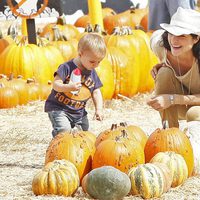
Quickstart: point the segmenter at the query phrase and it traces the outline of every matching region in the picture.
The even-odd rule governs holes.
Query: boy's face
[[[98,56],[94,53],[90,51],[85,51],[81,53],[79,53],[80,61],[83,67],[88,70],[91,70],[97,67],[98,67],[99,63],[103,60],[104,56]]]

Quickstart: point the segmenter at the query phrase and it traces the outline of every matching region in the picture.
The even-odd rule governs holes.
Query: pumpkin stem
[[[17,33],[17,28],[16,24],[11,24],[8,29],[7,34],[8,35],[10,35],[12,39],[15,39],[18,34]]]
[[[120,122],[120,126],[127,127],[127,123],[125,122]]]
[[[2,31],[0,29],[0,39],[4,38],[3,37]]]
[[[121,130],[122,135],[120,135],[124,138],[127,138],[128,136],[127,131],[123,129],[124,130]]]
[[[2,83],[0,83],[0,88],[2,88],[6,86]]]
[[[89,23],[88,23],[85,29],[85,32],[89,32],[87,33],[92,32],[93,32],[93,28],[91,24]]]
[[[114,27],[114,29],[113,29],[111,34],[114,35],[121,35],[121,32],[120,27]]]
[[[117,128],[117,124],[112,124],[111,129],[111,131],[114,130],[118,129]]]
[[[8,80],[9,81],[13,80],[14,76],[13,73],[10,73]]]
[[[57,24],[60,25],[66,25],[66,19],[64,14],[61,15],[61,16],[57,18]]]

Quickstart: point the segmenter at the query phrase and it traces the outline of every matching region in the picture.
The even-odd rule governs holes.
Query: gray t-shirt
[[[170,20],[172,16],[177,10],[178,6],[179,7],[190,9],[194,9],[195,7],[195,0],[149,0],[149,7],[148,26],[148,30],[154,30],[161,29],[160,24],[163,23],[170,23]]]
[[[91,96],[92,92],[96,89],[102,87],[102,84],[95,70],[85,70],[81,72],[82,75],[81,80],[82,86],[79,93],[81,95],[73,96],[70,92],[68,93],[58,92],[53,89],[52,90],[45,103],[45,112],[48,112],[56,110],[61,110],[65,111],[70,118],[75,122],[80,120],[80,119],[88,113],[85,110],[86,103]],[[64,83],[69,83],[70,77],[71,74],[73,70],[77,68],[77,67],[72,60],[69,61],[64,63],[60,65],[58,69],[54,74],[55,77],[55,75],[59,75],[63,82]]]

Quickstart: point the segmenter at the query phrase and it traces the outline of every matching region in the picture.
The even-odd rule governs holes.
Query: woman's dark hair
[[[193,46],[192,51],[194,56],[198,61],[199,73],[200,71],[200,38],[199,41],[195,44]],[[168,40],[168,33],[169,32],[165,31],[162,36],[163,42],[162,46],[164,46],[167,50],[171,51],[171,50]],[[193,34],[190,35],[194,38],[194,39],[198,37],[197,35]]]

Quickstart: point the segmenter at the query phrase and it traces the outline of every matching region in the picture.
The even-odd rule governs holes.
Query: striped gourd
[[[129,175],[131,182],[131,194],[136,195],[140,195],[144,198],[150,198],[159,197],[163,194],[164,190],[165,181],[161,170],[160,169],[160,168],[153,164],[149,163],[145,164],[143,164],[136,166],[138,167],[131,168],[130,172],[129,170]]]
[[[174,152],[160,152],[154,156],[151,160],[150,162],[152,163],[157,162],[164,163],[168,166],[171,171],[173,180],[172,183],[171,187],[175,187],[181,184],[187,179],[188,175],[188,170],[187,165],[184,159],[181,155]]]
[[[79,186],[80,183],[79,176],[78,172],[74,164],[69,161],[65,160],[54,160],[53,162],[49,162],[43,169],[34,176],[32,183],[32,189],[35,195],[42,195],[51,194],[68,196],[72,195],[76,191]]]

